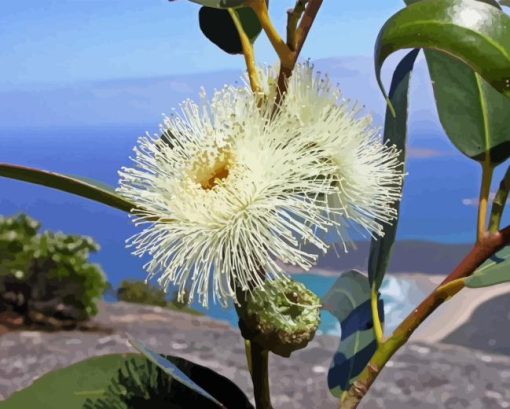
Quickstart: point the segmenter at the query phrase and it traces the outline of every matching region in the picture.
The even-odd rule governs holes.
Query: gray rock
[[[0,398],[4,399],[14,392],[31,384],[33,380],[50,371],[96,355],[132,351],[127,341],[127,333],[160,352],[180,356],[206,366],[226,376],[252,396],[251,382],[246,368],[243,342],[238,331],[227,324],[204,317],[197,317],[157,308],[124,303],[102,304],[94,323],[104,330],[92,332],[69,331],[46,333],[27,331],[10,332],[0,336]],[[438,408],[491,409],[510,407],[510,357],[491,355],[457,346],[434,344],[413,343],[402,348],[388,364],[366,397],[359,409],[434,409]],[[271,391],[275,409],[338,409],[338,402],[328,391],[326,377],[332,355],[338,345],[338,340],[328,336],[317,336],[305,350],[295,352],[289,360],[272,355],[270,359]]]
[[[493,298],[480,305],[473,313],[469,320],[446,337],[441,341],[450,344],[459,345],[505,355],[510,355],[510,294],[508,293]]]

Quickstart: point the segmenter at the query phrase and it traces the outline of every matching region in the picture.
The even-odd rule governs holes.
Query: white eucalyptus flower
[[[295,128],[301,143],[307,139],[310,145],[324,150],[327,158],[337,166],[336,181],[339,190],[330,197],[330,205],[341,209],[340,217],[336,218],[340,226],[339,232],[344,249],[349,241],[346,234],[346,227],[362,228],[361,232],[367,232],[372,236],[383,236],[383,223],[391,223],[398,215],[392,205],[401,198],[400,188],[404,174],[403,164],[399,159],[399,152],[395,147],[382,143],[378,130],[371,126],[372,120],[370,116],[361,116],[361,109],[348,101],[340,99],[341,91],[333,85],[328,77],[314,72],[311,63],[297,64],[289,81],[285,97],[280,107],[277,122],[288,122],[287,129]],[[274,100],[276,93],[276,79],[277,71],[273,68],[258,71],[265,87],[264,92],[269,96],[268,101]]]
[[[119,191],[139,207],[135,214],[135,223],[145,225],[145,229],[129,240],[137,255],[149,254],[151,260],[145,265],[150,277],[157,276],[161,286],[177,285],[181,300],[186,293],[186,301],[191,302],[196,295],[201,303],[207,307],[211,284],[213,298],[225,306],[230,298],[236,301],[236,288],[245,290],[262,285],[264,279],[281,278],[284,273],[277,261],[309,270],[317,256],[303,251],[300,246],[305,240],[325,252],[327,247],[317,233],[333,226],[330,215],[336,211],[323,198],[336,192],[333,181],[337,166],[325,160],[323,151],[310,146],[308,139],[297,137],[295,128],[289,129],[286,122],[270,122],[260,113],[251,94],[243,88],[226,87],[215,94],[211,102],[207,102],[204,95],[200,104],[187,101],[181,105],[182,114],[165,118],[161,130],[171,141],[148,135],[140,138],[135,148],[134,167],[121,169]]]

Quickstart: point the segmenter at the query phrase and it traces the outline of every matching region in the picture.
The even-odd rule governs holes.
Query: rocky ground
[[[208,366],[233,380],[251,396],[250,380],[246,370],[243,343],[238,332],[225,323],[214,321],[208,318],[188,315],[153,307],[122,303],[102,304],[95,323],[104,330],[86,332],[76,331],[45,333],[34,331],[14,331],[0,335],[0,398],[4,399],[17,390],[30,384],[34,379],[55,368],[63,367],[91,356],[132,350],[127,342],[126,333],[139,339],[157,351],[180,356]],[[412,343],[402,349],[388,365],[367,396],[361,409],[489,409],[510,408],[510,357],[489,354],[459,346],[440,344]],[[339,408],[336,400],[329,395],[326,383],[327,368],[339,340],[326,336],[318,336],[305,350],[295,353],[290,360],[271,356],[271,387],[275,409],[320,409]]]

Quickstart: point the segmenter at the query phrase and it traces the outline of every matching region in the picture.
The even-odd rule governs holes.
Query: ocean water
[[[479,173],[478,165],[459,155],[442,135],[418,130],[411,130],[411,153],[407,165],[407,175],[399,225],[398,239],[419,239],[450,243],[473,241],[476,206],[471,205],[478,195]],[[63,173],[91,178],[113,186],[117,184],[117,169],[130,164],[129,157],[137,138],[147,130],[155,132],[157,128],[140,125],[135,127],[57,128],[35,129],[26,128],[0,129],[0,161],[35,167]],[[25,212],[42,222],[44,229],[60,230],[70,234],[92,235],[101,246],[101,251],[91,258],[101,264],[110,282],[115,286],[123,279],[144,279],[143,260],[132,256],[124,244],[125,239],[136,233],[126,214],[93,202],[46,188],[0,178],[0,214],[9,215],[19,212]],[[387,327],[392,328],[401,316],[412,309],[422,295],[414,283],[392,278],[384,283],[382,291],[386,303]],[[336,278],[304,274],[295,277],[319,295],[324,295]],[[235,312],[231,309],[227,310],[212,305],[206,314],[236,324]],[[338,332],[338,324],[334,318],[325,313],[321,328],[323,332]],[[499,180],[503,171],[499,170],[494,180]]]

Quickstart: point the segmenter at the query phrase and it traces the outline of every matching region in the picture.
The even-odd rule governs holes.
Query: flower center
[[[196,160],[191,171],[194,179],[199,183],[204,190],[211,190],[221,182],[225,180],[228,177],[232,159],[232,156],[230,152],[225,150],[221,150],[213,157],[210,152],[203,152]]]

